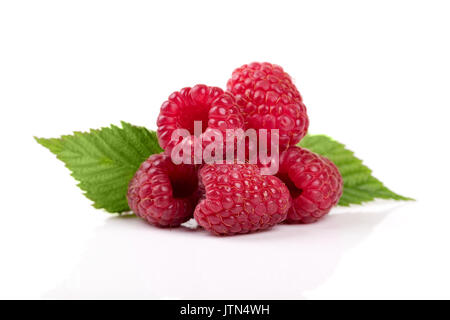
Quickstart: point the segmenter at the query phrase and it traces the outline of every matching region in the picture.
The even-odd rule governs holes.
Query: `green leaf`
[[[66,135],[59,138],[35,138],[37,142],[48,149],[64,162],[74,178],[79,182],[78,186],[85,192],[86,197],[92,200],[94,208],[102,208],[111,213],[117,213],[129,211],[126,195],[129,182],[141,164],[152,154],[162,152],[157,141],[156,133],[143,127],[134,126],[123,121],[120,127],[113,125],[109,127],[83,132],[75,132],[71,135]],[[379,198],[401,200],[414,200],[395,193],[384,186],[379,180],[372,176],[371,170],[349,150],[342,144],[324,135],[307,135],[299,145],[328,158],[336,164],[344,179],[344,191],[338,205],[346,206],[353,204],[359,204]]]
[[[143,127],[134,126],[122,121],[122,128],[112,125],[108,127],[86,132],[75,132],[71,135],[66,135],[59,138],[35,138],[38,143],[47,148],[61,160],[71,172],[72,176],[79,182],[78,186],[85,192],[86,197],[92,200],[94,208],[102,208],[111,213],[119,213],[129,210],[126,195],[129,182],[141,164],[152,154],[163,152],[157,141],[156,133]]]
[[[372,172],[361,160],[354,156],[354,153],[346,148],[344,144],[338,142],[325,135],[307,135],[298,145],[326,157],[333,161],[338,168],[344,180],[344,189],[343,194],[339,202],[340,206],[348,206],[351,204],[360,204],[364,202],[372,201],[376,198],[400,200],[414,200],[411,198],[405,197],[395,193],[384,186],[382,182],[372,176]]]

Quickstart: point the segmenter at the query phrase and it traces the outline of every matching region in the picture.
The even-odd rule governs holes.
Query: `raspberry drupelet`
[[[287,217],[286,222],[291,223],[310,223],[316,221],[328,213],[334,205],[338,203],[343,191],[343,179],[338,169],[329,159],[302,148],[294,146],[283,152],[280,157],[280,167],[277,175],[287,186],[290,192],[292,199],[292,204]]]
[[[198,181],[196,168],[192,165],[174,165],[168,155],[162,153],[152,155],[142,164],[131,181],[129,187],[127,195],[129,206],[136,215],[146,220],[151,224],[161,227],[176,227],[193,217],[193,212],[198,201]]]
[[[286,150],[289,146],[296,145],[305,135],[308,129],[309,123],[305,105],[299,92],[293,83],[291,78],[280,66],[268,63],[259,63],[255,62],[250,64],[246,64],[234,70],[231,78],[227,83],[227,90],[234,95],[244,117],[245,123],[245,128],[262,129],[279,129],[279,145],[280,151]]]
[[[285,220],[287,212],[290,206],[290,196],[287,188],[280,179],[274,176],[261,175],[260,170],[256,165],[246,164],[215,164],[213,165],[203,165],[199,171],[199,181],[203,196],[195,210],[194,216],[199,225],[216,235],[229,235],[245,233],[266,229]]]
[[[160,113],[157,120],[157,135],[160,146],[169,154],[176,145],[181,142],[181,139],[172,139],[173,132],[177,129],[185,129],[192,135],[185,140],[194,141],[194,121],[201,121],[203,133],[209,129],[216,129],[224,135],[227,129],[236,129],[243,128],[244,124],[244,120],[239,108],[236,103],[233,95],[226,93],[221,88],[202,85],[195,85],[193,88],[187,87],[173,93],[169,96],[168,100],[163,103],[160,109]]]

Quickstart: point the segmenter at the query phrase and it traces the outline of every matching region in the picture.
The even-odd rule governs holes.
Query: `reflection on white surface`
[[[143,221],[133,217],[111,217],[103,226],[99,227],[94,238],[90,240],[80,263],[66,280],[59,286],[45,295],[44,298],[151,298],[155,299],[164,298],[185,299],[246,298],[301,299],[305,291],[314,289],[325,281],[333,272],[342,257],[348,250],[362,241],[383,220],[390,210],[376,210],[372,207],[373,212],[356,212],[332,214],[317,223],[308,225],[279,225],[270,230],[253,234],[230,237],[216,237],[199,228],[160,229],[150,226]]]

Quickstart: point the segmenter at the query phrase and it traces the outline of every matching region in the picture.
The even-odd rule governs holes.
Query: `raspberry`
[[[172,133],[177,129],[187,129],[191,135],[190,139],[192,142],[194,135],[194,121],[201,121],[203,133],[208,129],[217,129],[224,133],[226,129],[234,129],[243,128],[244,120],[242,115],[232,95],[217,87],[211,87],[204,85],[197,85],[192,88],[188,87],[173,93],[169,96],[168,100],[163,103],[160,109],[160,113],[157,120],[157,133],[160,146],[170,154],[173,148],[179,141],[172,140]]]
[[[279,66],[268,63],[255,63],[248,64],[244,65],[233,72],[232,77],[227,84],[227,90],[235,95],[237,103],[240,107],[245,119],[245,128],[262,129],[279,129],[279,143],[281,151],[285,150],[289,145],[295,145],[303,138],[307,131],[309,124],[306,108],[302,101],[302,97],[293,83],[290,76]]]
[[[294,146],[280,154],[280,167],[277,175],[287,186],[293,200],[286,221],[290,223],[308,223],[315,222],[330,211],[332,207],[338,203],[343,191],[343,182],[342,177],[337,168],[329,159],[302,148]]]
[[[246,164],[216,164],[212,165],[206,164],[199,170],[199,178],[200,188],[203,192],[203,198],[196,207],[194,217],[202,227],[217,235],[230,235],[266,229],[284,220],[290,205],[290,197],[288,189],[277,177],[260,175],[259,169],[256,165]]]
[[[151,224],[161,227],[175,227],[192,218],[194,210],[198,200],[198,182],[196,168],[192,165],[174,165],[168,155],[162,153],[150,156],[140,167],[131,181],[128,190],[127,198],[130,207],[136,215],[147,220]]]

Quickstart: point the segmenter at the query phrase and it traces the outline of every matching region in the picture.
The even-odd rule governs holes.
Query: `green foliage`
[[[129,211],[126,195],[129,182],[141,164],[152,154],[163,152],[158,144],[155,132],[150,131],[143,127],[134,126],[122,121],[122,128],[112,125],[108,127],[86,132],[75,132],[71,135],[66,135],[59,138],[35,138],[41,145],[47,148],[61,160],[71,172],[72,176],[79,182],[78,186],[85,192],[86,197],[92,200],[94,208],[102,208],[111,213]]]
[[[72,176],[79,182],[78,186],[85,192],[86,197],[92,200],[94,208],[102,208],[111,213],[119,213],[129,210],[126,195],[129,182],[141,164],[152,154],[163,152],[157,141],[156,133],[143,127],[134,126],[122,121],[122,127],[112,126],[86,132],[75,132],[71,135],[66,135],[59,138],[35,138],[38,143],[47,148],[61,160],[71,172]],[[324,135],[307,135],[299,145],[332,160],[340,170],[344,181],[344,191],[338,205],[346,206],[371,201],[377,198],[400,200],[411,200],[413,199],[396,194],[384,186],[379,180],[372,176],[371,170],[349,150],[342,144]]]
[[[325,135],[308,135],[300,142],[299,146],[303,147],[328,158],[335,163],[343,177],[344,183],[344,191],[338,205],[347,206],[351,204],[360,204],[364,202],[372,201],[376,198],[400,200],[414,200],[395,193],[387,188],[379,180],[372,176],[372,172],[361,160],[354,156],[354,153],[346,148],[345,145],[338,142]]]

